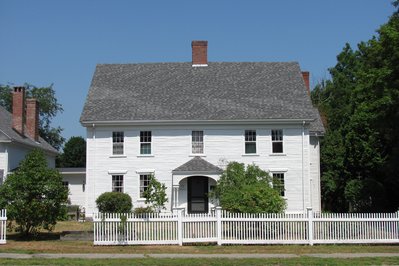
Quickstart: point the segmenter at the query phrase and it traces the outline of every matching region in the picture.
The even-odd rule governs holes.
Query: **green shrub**
[[[131,212],[133,206],[131,197],[127,194],[118,192],[105,192],[98,197],[96,201],[97,207],[99,211],[99,212],[108,213],[126,213]]]
[[[153,208],[148,206],[149,207],[139,207],[134,209],[134,213],[137,214],[143,214],[150,213],[154,213],[154,212]]]

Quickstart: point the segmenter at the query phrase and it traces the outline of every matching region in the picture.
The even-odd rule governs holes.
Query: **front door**
[[[197,176],[188,177],[188,213],[207,213],[208,211],[208,195],[207,197],[208,189],[208,179],[207,177]]]

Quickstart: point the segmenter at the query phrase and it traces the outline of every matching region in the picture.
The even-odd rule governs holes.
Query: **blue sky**
[[[54,85],[56,95],[64,110],[54,121],[54,125],[64,127],[63,136],[67,138],[80,135],[85,137],[85,130],[78,122],[96,64],[101,63],[180,62],[191,62],[191,40],[208,40],[208,61],[298,61],[303,69],[311,72],[311,87],[328,75],[328,68],[335,65],[337,55],[347,41],[354,47],[358,42],[369,40],[381,24],[385,23],[394,10],[390,1],[376,0],[342,0],[230,1],[182,1],[132,1],[112,0],[104,1],[84,0],[53,1],[35,0],[0,0],[0,84],[22,85],[26,82],[38,86]]]

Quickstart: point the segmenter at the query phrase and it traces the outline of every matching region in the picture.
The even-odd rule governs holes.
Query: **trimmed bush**
[[[99,211],[99,212],[108,213],[126,213],[131,212],[133,206],[131,197],[127,194],[118,192],[105,192],[98,197],[96,201],[97,207]]]
[[[154,211],[152,207],[137,207],[139,208],[135,208],[134,211],[135,214],[139,214],[154,213]]]

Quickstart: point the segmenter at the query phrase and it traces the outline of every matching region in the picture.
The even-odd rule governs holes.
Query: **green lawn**
[[[208,265],[227,265],[231,266],[238,265],[399,265],[399,257],[369,258],[345,259],[327,259],[304,257],[300,258],[286,259],[156,259],[152,258],[140,259],[17,259],[4,259],[0,260],[0,265],[83,265],[155,265],[171,265],[175,266],[184,265],[199,265],[203,266]]]

